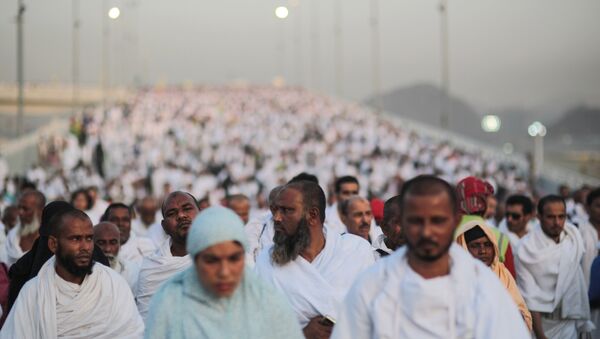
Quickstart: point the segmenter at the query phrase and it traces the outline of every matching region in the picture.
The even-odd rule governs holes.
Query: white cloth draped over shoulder
[[[43,266],[37,276],[25,284],[18,297],[0,333],[0,338],[55,338],[59,337],[78,338],[142,338],[144,329],[144,324],[135,306],[132,293],[124,279],[111,269],[100,264],[94,265],[92,274],[86,276],[81,285],[70,283],[57,276],[55,269],[55,257],[53,256]]]
[[[588,221],[580,223],[579,228],[578,228],[580,232],[583,239],[585,251],[582,261],[584,277],[586,283],[589,287],[590,281],[590,274],[591,266],[595,258],[598,256],[600,248],[600,241],[598,237],[598,232],[594,226]]]
[[[450,275],[426,280],[410,268],[407,259],[407,246],[403,247],[378,262],[359,276],[346,298],[339,319],[334,328],[332,338],[338,339],[357,338],[376,338],[380,339],[403,338],[515,338],[531,338],[517,308],[505,288],[491,270],[475,259],[456,244],[452,244],[449,252],[451,262]]]
[[[135,289],[137,285],[137,280],[139,275],[140,265],[141,263],[126,261],[119,257],[117,257],[117,261],[113,269],[123,277],[126,281],[130,287],[133,293],[135,293]]]
[[[6,263],[8,267],[12,266],[16,261],[22,257],[25,253],[20,246],[20,237],[19,233],[21,229],[20,223],[12,228],[9,232],[6,239],[5,246]]]
[[[297,316],[301,327],[306,326],[310,319],[319,315],[337,318],[342,301],[357,275],[374,263],[374,258],[370,244],[363,239],[350,234],[340,235],[335,232],[324,230],[326,241],[325,246],[319,255],[310,263],[300,255],[293,261],[281,266],[277,266],[271,262],[271,247],[262,251],[257,259],[256,270],[259,276],[272,284],[285,294]]]
[[[267,248],[273,245],[274,227],[272,216],[270,212],[261,218],[253,219],[246,225],[244,226],[244,230],[247,236],[249,245],[247,255],[255,262],[262,249]]]
[[[154,244],[151,239],[136,236],[132,230],[130,236],[126,243],[122,245],[119,251],[119,257],[126,261],[136,262],[141,263],[142,259],[149,256],[156,250],[156,246]]]
[[[590,321],[590,311],[586,284],[581,264],[584,251],[584,244],[579,231],[567,222],[558,243],[546,235],[539,226],[534,228],[522,241],[516,256],[517,283],[523,297],[530,311],[552,314],[556,314],[559,319],[549,319],[541,318],[546,336],[560,338],[567,333],[571,336],[576,327],[579,331],[589,332],[593,327]]]
[[[171,240],[170,238],[152,255],[145,258],[142,262],[139,273],[135,295],[137,306],[141,316],[145,319],[148,311],[151,297],[156,293],[162,284],[177,273],[186,269],[191,266],[192,262],[189,254],[182,257],[173,256],[171,252]]]

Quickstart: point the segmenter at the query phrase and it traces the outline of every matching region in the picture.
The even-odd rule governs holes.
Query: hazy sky
[[[205,84],[224,83],[239,79],[254,83],[266,83],[282,72],[288,83],[298,84],[335,94],[334,11],[336,0],[106,0],[108,6],[120,6],[122,14],[118,20],[110,22],[111,42],[111,82],[132,84],[136,74],[143,83],[177,83],[188,81]],[[600,106],[600,0],[449,0],[450,82],[451,92],[471,102],[480,110],[493,110],[508,107],[560,109],[578,103]],[[440,28],[438,0],[379,0],[381,55],[381,79],[383,90],[425,82],[438,84],[440,80]],[[72,46],[72,0],[24,0],[27,6],[25,28],[26,80],[38,82],[56,81],[69,82],[71,78]],[[361,100],[373,92],[369,16],[370,0],[338,0],[341,4],[343,53],[343,97]],[[81,76],[84,83],[99,83],[101,77],[102,45],[101,24],[103,12],[101,0],[79,0],[81,4]],[[1,0],[0,8],[0,82],[13,82],[16,78],[16,29],[15,20],[17,0]],[[274,8],[285,4],[291,9],[288,19],[280,20],[274,17]]]

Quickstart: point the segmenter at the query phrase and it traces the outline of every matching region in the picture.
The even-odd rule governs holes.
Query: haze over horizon
[[[121,18],[110,22],[111,42],[111,83],[116,84],[153,84],[158,82],[216,84],[242,79],[252,83],[267,83],[281,73],[291,85],[300,85],[335,95],[334,10],[336,2],[332,0],[258,1],[225,0],[214,2],[191,0],[107,0],[108,5],[121,7]],[[561,111],[575,105],[600,106],[600,19],[600,2],[592,0],[504,2],[451,0],[448,7],[449,23],[450,85],[451,95],[464,99],[481,112],[501,110],[508,107],[536,110],[543,109]],[[405,0],[401,1],[379,1],[382,93],[417,83],[440,85],[440,26],[438,0]],[[29,82],[55,82],[70,83],[72,64],[72,2],[68,0],[42,1],[25,0],[25,79]],[[370,1],[341,1],[342,37],[343,98],[360,101],[373,95],[369,15]],[[100,84],[102,64],[101,33],[102,1],[81,1],[81,80],[83,84]],[[13,83],[16,78],[16,24],[17,1],[1,1],[0,6],[0,41],[5,48],[0,49],[0,82]],[[285,21],[274,17],[274,8],[281,5],[287,5],[291,13]]]

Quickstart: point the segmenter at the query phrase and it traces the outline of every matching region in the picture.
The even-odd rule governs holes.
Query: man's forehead
[[[558,213],[562,213],[562,214],[566,213],[566,208],[564,203],[557,201],[553,201],[555,202],[549,202],[544,206],[543,210],[544,214],[550,213],[554,214]]]
[[[301,203],[302,201],[302,194],[299,190],[289,187],[291,188],[286,188],[280,191],[275,200],[276,204],[284,204]]]
[[[61,229],[61,233],[65,235],[76,233],[77,234],[84,233],[89,234],[93,234],[93,226],[90,220],[84,220],[80,218],[74,217],[67,217],[63,220],[63,224]]]
[[[410,206],[411,208],[404,208],[404,214],[407,215],[416,213],[417,211],[421,213],[425,211],[434,209],[438,211],[447,209],[448,214],[453,214],[451,206],[450,199],[446,193],[442,191],[438,193],[430,194],[422,194],[414,195],[410,193],[406,195],[405,200],[405,206]]]
[[[368,201],[366,201],[362,199],[357,199],[351,202],[350,201],[349,209],[352,211],[358,211],[356,210],[365,211],[371,211],[371,207]]]
[[[191,196],[187,194],[181,193],[177,193],[172,195],[168,198],[167,199],[165,203],[165,210],[176,208],[180,206],[188,204],[188,203],[193,205],[195,203],[194,202]]]
[[[340,191],[344,192],[345,191],[358,191],[358,184],[351,182],[347,182],[349,183],[345,183],[340,186]]]
[[[121,216],[125,215],[129,216],[129,209],[128,209],[124,207],[112,207],[109,213],[109,217],[112,216]]]

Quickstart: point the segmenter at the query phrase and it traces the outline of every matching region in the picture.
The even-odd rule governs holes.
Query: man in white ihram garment
[[[491,270],[471,257],[468,253],[453,242],[453,233],[460,221],[454,188],[440,178],[424,175],[405,182],[400,195],[400,209],[401,223],[406,245],[382,259],[359,276],[346,297],[340,316],[334,328],[333,338],[498,338],[531,338],[518,310],[508,293]]]
[[[133,292],[136,285],[139,272],[139,264],[134,262],[126,261],[119,256],[120,246],[120,233],[117,226],[109,222],[102,222],[94,226],[94,242],[102,251],[107,258],[111,267],[125,279]]]
[[[93,243],[93,227],[90,219],[85,213],[78,210],[73,210],[61,215],[56,228],[51,231],[48,242],[49,249],[55,254],[44,264],[37,276],[26,283],[12,308],[0,333],[0,338],[98,338],[141,338],[144,330],[144,324],[135,306],[133,296],[125,280],[112,269],[95,263],[92,259]]]
[[[154,243],[148,238],[136,236],[131,227],[132,215],[131,209],[126,205],[122,203],[110,203],[100,221],[107,221],[116,225],[120,231],[120,241],[121,245],[120,250],[120,257],[124,260],[141,264],[143,258],[152,254],[156,249]]]
[[[587,291],[588,285],[585,280],[582,265],[582,258],[585,250],[583,240],[579,231],[575,226],[566,223],[567,214],[565,202],[562,197],[555,195],[550,195],[540,199],[537,209],[541,227],[535,227],[527,236],[523,238],[516,256],[517,284],[532,316],[534,333],[538,339],[547,339],[577,338],[578,334],[590,333],[594,328],[590,320],[590,309]]]
[[[192,223],[199,211],[197,202],[193,196],[186,192],[176,191],[171,193],[165,198],[161,210],[163,215],[162,226],[169,237],[151,256],[144,258],[141,266],[135,293],[136,301],[138,309],[142,317],[146,317],[149,307],[151,297],[156,293],[162,284],[177,273],[186,269],[192,265],[192,261],[186,249],[187,240],[187,236]]]
[[[286,184],[278,194],[272,206],[275,233],[273,246],[262,251],[257,259],[255,270],[261,277],[282,291],[287,298],[296,314],[305,336],[309,338],[328,338],[340,311],[342,301],[356,276],[374,262],[371,246],[364,240],[351,234],[341,235],[324,227],[325,211],[325,194],[318,184],[308,181],[299,181]]]

